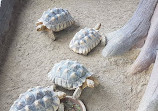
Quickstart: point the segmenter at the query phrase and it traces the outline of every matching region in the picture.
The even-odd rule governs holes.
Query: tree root
[[[154,63],[154,66],[149,82],[144,95],[140,103],[139,107],[137,111],[158,111],[158,56],[157,54],[155,65]],[[158,52],[156,53],[158,54]]]
[[[141,72],[146,69],[154,62],[155,62],[156,56],[156,51],[158,47],[158,18],[157,20],[158,16],[158,4],[154,12],[151,22],[151,24],[148,34],[146,41],[139,55],[136,60],[133,64],[131,69],[131,73],[136,74],[134,73]]]
[[[111,33],[110,33],[106,35],[107,39],[107,44],[104,49],[103,48],[102,54],[104,57],[109,56],[118,55],[123,53],[131,49],[137,42],[138,41],[147,36],[147,33],[149,29],[151,23],[150,21],[153,14],[158,0],[141,0],[136,11],[135,12],[132,18],[128,21],[126,25],[125,25],[120,29]]]

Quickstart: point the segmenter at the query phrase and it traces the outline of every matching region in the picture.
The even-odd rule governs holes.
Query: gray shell
[[[51,71],[48,74],[49,79],[53,81],[54,84],[61,86],[67,89],[72,90],[80,86],[85,82],[86,78],[90,77],[92,74],[81,64],[76,61],[67,60],[63,60],[60,62],[55,64]]]
[[[95,47],[99,44],[101,40],[101,35],[97,32],[99,31],[92,28],[87,28],[87,27],[83,29],[82,29],[78,32],[76,33],[74,37],[71,41],[69,45],[70,49],[71,49],[75,52],[81,54],[86,55]]]
[[[49,29],[53,30],[55,32],[60,31],[70,26],[74,23],[74,19],[73,19],[68,11],[69,10],[65,10],[61,8],[52,8],[54,9],[49,9],[43,13],[42,17],[39,19],[38,18],[38,22],[42,22],[44,26],[45,26]]]
[[[20,96],[14,103],[11,107],[9,111],[55,111],[57,110],[60,103],[60,101],[56,94],[54,92],[52,88],[46,87],[35,87],[30,89],[26,92],[20,95]]]

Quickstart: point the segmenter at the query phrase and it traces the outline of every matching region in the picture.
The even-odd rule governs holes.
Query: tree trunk
[[[154,66],[149,82],[144,95],[139,106],[138,111],[158,111],[158,57],[157,55],[156,61],[154,65]]]
[[[139,55],[136,60],[132,66],[131,71],[131,73],[134,73],[141,72],[147,68],[154,62],[155,62],[156,54],[156,50],[158,47],[158,5],[157,5],[153,15],[152,17],[151,24],[148,34],[145,44],[142,49]]]
[[[156,5],[158,1],[158,0],[141,0],[132,18],[128,21],[126,25],[125,25],[120,29],[111,33],[110,33],[106,35],[107,39],[107,44],[104,49],[103,48],[102,54],[104,57],[109,56],[121,54],[131,49],[131,47],[135,45],[138,41],[145,37],[146,37],[148,31],[150,26],[150,21],[155,9]]]

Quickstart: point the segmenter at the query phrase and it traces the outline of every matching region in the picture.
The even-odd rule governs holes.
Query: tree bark
[[[142,99],[138,109],[137,111],[158,111],[158,57],[157,55],[156,61],[154,65],[154,66],[149,82],[144,95]]]
[[[131,49],[131,47],[135,45],[138,41],[145,37],[146,37],[148,31],[150,26],[150,21],[155,9],[156,5],[158,1],[158,0],[141,0],[138,6],[138,7],[135,12],[131,19],[127,22],[127,24],[122,27],[122,28],[118,30],[113,32],[106,35],[107,39],[107,44],[103,50],[102,53],[103,57],[110,56],[121,54]]]
[[[151,20],[151,24],[148,34],[146,41],[139,55],[136,60],[133,64],[131,69],[131,73],[134,73],[132,74],[139,72],[141,72],[147,68],[154,62],[155,62],[156,56],[156,50],[158,47],[158,4],[155,9],[154,13]]]

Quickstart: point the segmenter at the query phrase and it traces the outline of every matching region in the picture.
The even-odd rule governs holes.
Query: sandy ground
[[[65,59],[69,59],[76,60],[80,62],[92,72],[93,72],[95,77],[99,78],[100,85],[93,89],[88,88],[84,90],[82,94],[81,99],[87,107],[88,111],[135,111],[138,107],[140,101],[146,87],[151,69],[140,74],[136,75],[131,75],[127,72],[131,65],[133,63],[139,52],[139,50],[133,50],[127,53],[122,56],[117,57],[105,58],[100,54],[104,46],[100,44],[87,56],[79,55],[71,51],[68,47],[70,41],[73,37],[76,32],[85,27],[94,27],[98,23],[102,22],[102,26],[100,32],[103,36],[107,33],[115,30],[123,26],[132,15],[138,4],[138,0],[30,0],[27,2],[23,1],[20,8],[16,8],[14,14],[14,22],[12,28],[8,34],[7,37],[11,39],[6,60],[3,66],[0,76],[0,111],[8,111],[13,102],[18,98],[19,94],[25,92],[29,88],[35,86],[45,86],[53,84],[47,79],[47,74],[55,63]],[[45,10],[54,7],[61,7],[69,10],[71,14],[74,18],[77,24],[67,29],[55,34],[58,40],[53,41],[48,37],[47,33],[43,33],[35,31],[35,23]]]

